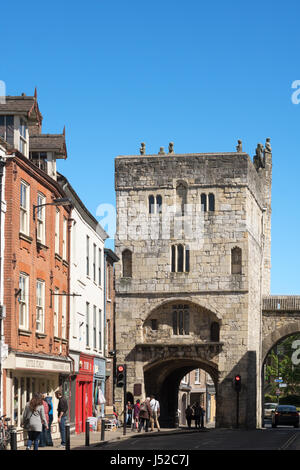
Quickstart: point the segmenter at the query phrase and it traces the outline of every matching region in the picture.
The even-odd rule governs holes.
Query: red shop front
[[[85,427],[86,419],[92,416],[93,402],[93,357],[87,355],[81,354],[79,364],[79,370],[76,381],[76,403],[75,426],[75,432],[78,433],[85,432]]]

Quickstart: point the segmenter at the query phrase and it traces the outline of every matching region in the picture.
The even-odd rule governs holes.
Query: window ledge
[[[40,251],[40,249],[48,250],[49,248],[48,246],[44,245],[41,241],[37,240],[37,247]]]
[[[61,256],[57,253],[55,253],[55,259],[59,260],[57,261],[62,261],[62,260]]]
[[[21,328],[19,328],[18,331],[19,335],[25,336],[29,336],[27,337],[31,336],[32,332],[29,330]]]
[[[54,341],[56,342],[60,342],[61,340],[59,337],[55,336],[54,337]]]
[[[62,344],[67,344],[68,342],[68,340],[67,339],[63,339],[61,340]]]
[[[33,239],[33,238],[21,232],[19,232],[19,238],[29,243],[32,243]]]
[[[42,339],[46,338],[47,336],[47,334],[40,332],[36,332],[35,334],[37,338]]]
[[[67,267],[69,267],[69,263],[65,260],[63,260],[63,265]]]

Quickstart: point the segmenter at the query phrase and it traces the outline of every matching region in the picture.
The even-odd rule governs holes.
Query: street
[[[124,440],[105,444],[101,446],[101,450],[107,450],[114,451],[121,450],[125,451],[152,450],[208,450],[214,451],[215,450],[300,450],[300,430],[287,426],[279,426],[276,430],[267,425],[264,429],[251,430],[235,429],[213,429],[176,435],[155,434],[150,436],[140,435]],[[100,447],[95,447],[94,450],[100,450]]]

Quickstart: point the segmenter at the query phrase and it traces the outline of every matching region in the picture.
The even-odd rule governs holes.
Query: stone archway
[[[298,321],[288,322],[281,327],[276,329],[271,333],[264,338],[262,344],[262,367],[265,361],[268,354],[274,346],[277,343],[285,338],[294,334],[300,333],[300,320]]]
[[[154,394],[160,402],[161,408],[160,422],[162,427],[173,427],[177,425],[177,411],[180,406],[178,402],[178,394],[180,382],[186,374],[197,368],[205,370],[211,377],[214,382],[216,391],[218,382],[218,369],[216,364],[196,356],[189,358],[187,354],[180,357],[173,357],[160,361],[156,361],[145,366],[144,371],[145,390],[147,396]]]

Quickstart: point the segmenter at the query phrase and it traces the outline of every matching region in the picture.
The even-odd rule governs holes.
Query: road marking
[[[278,450],[286,450],[295,440],[299,435],[299,433],[295,432],[281,447],[280,446]]]

